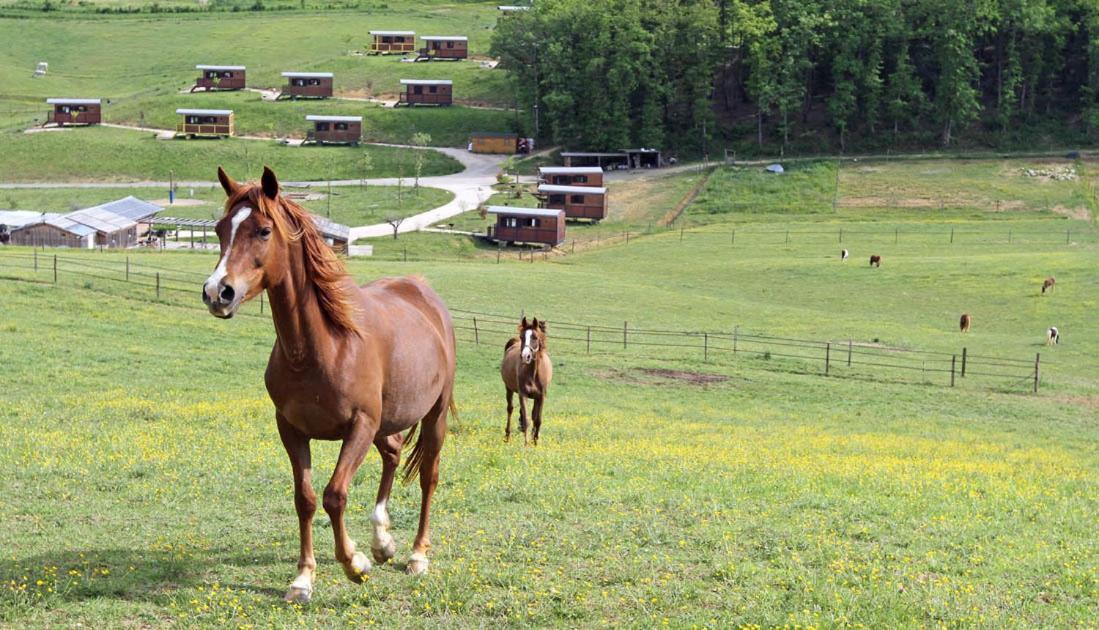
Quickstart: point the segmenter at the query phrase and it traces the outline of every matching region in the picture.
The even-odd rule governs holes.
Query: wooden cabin
[[[368,50],[373,54],[385,54],[396,53],[401,54],[415,52],[415,31],[371,31],[369,32],[373,39],[372,43]]]
[[[624,152],[561,152],[561,157],[566,167],[598,167],[608,171],[619,168],[628,168],[629,156]]]
[[[562,186],[587,186],[602,187],[604,183],[604,171],[597,167],[540,167],[539,171],[540,177],[540,183]]]
[[[552,247],[564,242],[566,230],[564,211],[557,209],[513,207],[505,206],[491,206],[486,209],[488,214],[496,216],[496,223],[488,227],[487,238],[506,243],[528,243],[548,245]]]
[[[196,81],[195,85],[191,88],[191,93],[201,88],[207,91],[218,90],[240,90],[245,88],[246,71],[245,66],[200,65],[195,68],[201,71],[201,75]]]
[[[659,168],[665,165],[660,150],[650,148],[624,149],[627,156],[627,163],[630,168]]]
[[[519,136],[515,133],[485,132],[473,132],[470,137],[469,150],[474,153],[511,155],[519,152]]]
[[[306,115],[306,120],[313,123],[313,129],[307,133],[306,142],[313,142],[319,144],[347,144],[356,145],[361,141],[362,131],[362,116],[354,116]]]
[[[200,137],[228,137],[234,134],[234,115],[233,110],[193,109],[177,109],[176,113],[184,118],[177,126],[177,136]]]
[[[97,233],[95,229],[57,214],[46,215],[42,220],[24,225],[10,230],[10,244],[35,247],[64,247],[86,249],[94,248],[96,244],[96,237]]]
[[[102,122],[101,113],[101,99],[77,98],[49,98],[45,101],[53,107],[48,114],[45,124],[54,124],[58,126],[73,125],[94,125]]]
[[[468,38],[463,36],[421,36],[424,46],[419,49],[419,55],[417,60],[459,60],[468,58]]]
[[[607,201],[606,188],[590,186],[568,186],[541,184],[538,188],[538,195],[542,200],[542,205],[546,208],[563,210],[567,219],[587,219],[596,222],[607,217]]]
[[[406,79],[401,79],[400,82],[405,89],[400,95],[398,105],[429,105],[448,106],[452,104],[452,80]]]
[[[309,98],[328,98],[333,96],[334,80],[334,74],[329,72],[282,72],[281,75],[287,79],[287,83],[279,97],[288,96],[293,99],[304,97]]]

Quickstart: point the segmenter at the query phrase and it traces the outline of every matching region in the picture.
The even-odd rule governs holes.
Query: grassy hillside
[[[548,317],[555,378],[539,448],[502,443],[503,405],[496,365],[508,326],[481,325],[481,346],[463,329],[459,346],[458,420],[448,439],[434,514],[432,574],[418,581],[391,567],[376,568],[362,587],[345,582],[331,557],[331,535],[323,515],[316,526],[320,579],[312,606],[286,607],[277,599],[293,575],[297,538],[288,474],[261,378],[273,332],[254,304],[232,322],[215,321],[200,309],[195,288],[216,262],[213,254],[61,253],[102,269],[128,254],[136,270],[162,269],[181,290],[152,305],[151,277],[137,275],[129,286],[105,270],[96,278],[63,273],[55,289],[46,263],[38,274],[12,267],[14,251],[0,252],[0,276],[35,278],[48,284],[0,281],[0,357],[10,369],[0,413],[0,485],[13,526],[0,530],[0,619],[11,625],[75,623],[257,625],[400,623],[404,625],[734,625],[1087,625],[1099,603],[1099,574],[1092,525],[1099,514],[1099,458],[1093,414],[1099,383],[1090,366],[1099,344],[1088,332],[1095,308],[1099,240],[1086,223],[1074,222],[1081,235],[1072,243],[944,242],[936,237],[891,244],[861,231],[847,244],[858,253],[873,248],[887,257],[881,270],[836,260],[835,244],[809,241],[730,246],[715,226],[684,238],[672,232],[545,262],[351,262],[351,271],[361,280],[394,273],[423,273],[453,307]],[[874,340],[908,347],[1026,357],[1040,350],[1049,364],[1039,396],[963,382],[957,387],[888,383],[869,373],[824,379],[813,370],[777,371],[759,357],[710,359],[654,348],[621,350],[607,344],[588,354],[559,327],[565,321],[613,325],[624,320],[637,327],[752,330],[792,337]],[[377,458],[371,454],[352,488],[350,528],[362,540],[377,478]],[[400,486],[391,505],[402,560],[408,552],[418,506],[416,486]],[[322,485],[337,453],[335,444],[315,444],[314,468]],[[1065,332],[1065,344],[1043,349],[1042,332],[1052,322]],[[1032,213],[1014,219],[1034,229],[1068,221]],[[962,309],[974,313],[974,331],[963,339],[954,327]],[[1037,281],[1057,274],[1058,293],[1039,298]],[[924,220],[923,233],[940,233],[944,224]]]

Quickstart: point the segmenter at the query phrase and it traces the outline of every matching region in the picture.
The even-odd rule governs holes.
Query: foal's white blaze
[[[521,357],[524,363],[530,363],[533,358],[533,353],[531,349],[531,341],[533,330],[528,329],[524,331],[524,341],[521,353]]]
[[[251,214],[253,208],[247,207],[241,207],[231,220],[231,229],[229,242],[215,270],[207,280],[204,288],[207,294],[212,300],[217,298],[218,290],[221,282],[227,274],[226,268],[228,259],[231,253],[236,234],[240,226]],[[210,295],[211,287],[213,287],[214,293]]]

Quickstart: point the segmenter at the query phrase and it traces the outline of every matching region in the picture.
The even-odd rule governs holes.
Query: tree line
[[[756,149],[820,151],[925,147],[985,146],[1000,147],[1091,142],[1099,130],[1099,0],[600,0],[537,0],[531,10],[501,18],[493,37],[491,50],[513,79],[517,104],[528,112],[540,138],[576,149],[603,150],[650,145],[708,152],[719,145]]]

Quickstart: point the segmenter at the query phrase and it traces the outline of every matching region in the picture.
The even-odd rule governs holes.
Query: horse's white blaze
[[[524,340],[521,352],[521,357],[524,362],[529,363],[533,357],[533,353],[531,347],[531,341],[533,330],[528,329],[524,331]]]
[[[227,274],[227,262],[232,250],[232,246],[237,232],[240,226],[251,214],[253,208],[247,207],[241,207],[233,217],[231,221],[231,229],[229,242],[215,270],[207,280],[204,287],[209,296],[210,287],[214,288],[215,294],[210,296],[212,300],[217,297],[217,292],[221,282]]]

